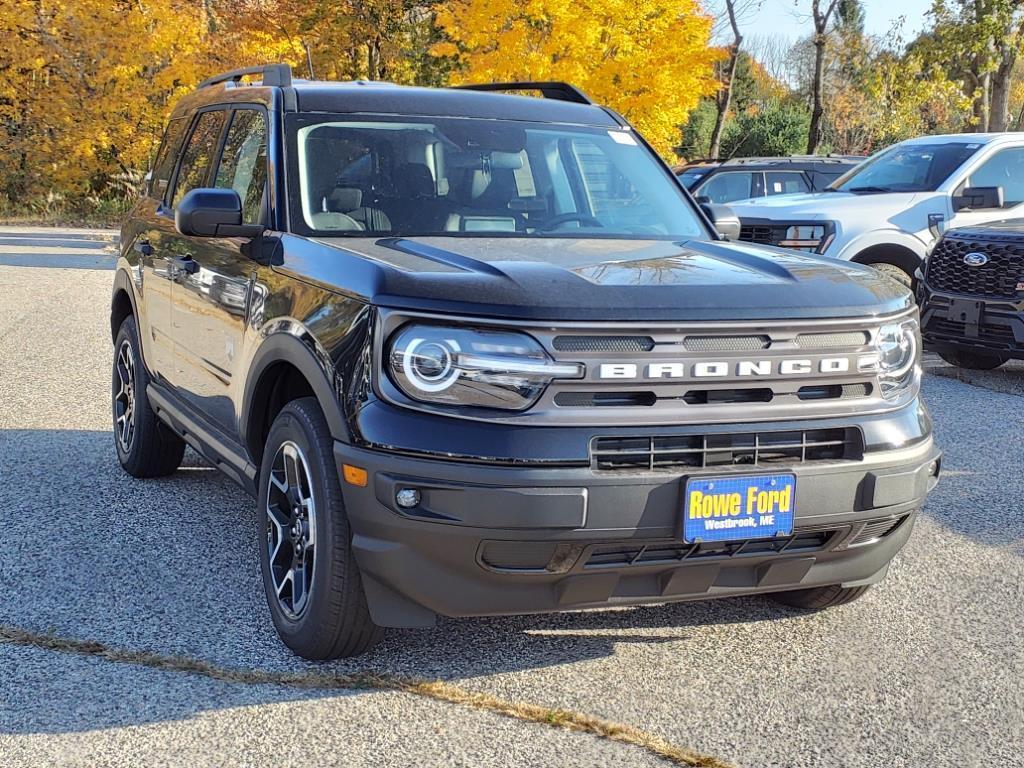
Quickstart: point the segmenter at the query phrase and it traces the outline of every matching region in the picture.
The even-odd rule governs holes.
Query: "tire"
[[[283,408],[271,426],[261,462],[257,542],[266,597],[275,627],[283,643],[298,655],[309,660],[323,660],[360,655],[376,645],[384,633],[370,617],[361,579],[351,548],[351,532],[343,500],[338,471],[333,459],[333,441],[325,418],[315,398],[308,397],[292,401]]]
[[[991,355],[958,350],[947,352],[940,352],[939,356],[945,361],[953,366],[973,370],[994,370],[1007,362],[1008,358],[997,355]]]
[[[119,462],[126,472],[136,478],[148,478],[168,475],[174,472],[181,463],[185,447],[185,442],[157,418],[148,401],[147,387],[149,379],[141,354],[137,328],[133,316],[128,316],[122,323],[115,339],[112,372],[112,414],[115,445]]]
[[[838,585],[829,586],[800,590],[781,592],[771,594],[771,598],[779,603],[792,607],[809,610],[820,610],[849,603],[859,598],[868,591],[871,585],[845,588]]]
[[[913,276],[897,265],[889,263],[879,262],[867,264],[877,271],[887,276],[892,278],[909,289],[913,288]]]

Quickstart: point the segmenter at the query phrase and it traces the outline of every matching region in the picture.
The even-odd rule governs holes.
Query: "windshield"
[[[976,143],[946,142],[948,143],[897,145],[876,155],[837,180],[830,189],[856,193],[909,192],[934,191],[959,167],[982,146]]]
[[[628,131],[476,119],[302,115],[292,118],[288,134],[298,162],[293,164],[290,187],[293,227],[301,232],[334,236],[382,236],[477,235],[517,237],[567,236],[684,239],[710,236],[674,178]]]

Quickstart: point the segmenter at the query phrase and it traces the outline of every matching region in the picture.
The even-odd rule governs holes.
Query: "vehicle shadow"
[[[737,599],[561,614],[454,620],[441,618],[433,630],[391,630],[378,648],[361,658],[316,665],[296,658],[277,640],[263,596],[255,547],[253,500],[190,451],[181,470],[166,479],[132,480],[117,466],[110,432],[59,430],[0,430],[0,466],[20,468],[17,481],[0,484],[0,587],[0,624],[57,636],[96,641],[112,647],[198,659],[226,668],[323,674],[371,670],[390,674],[455,682],[608,657],[622,644],[656,644],[686,641],[689,628],[774,620],[795,614],[762,599]],[[0,643],[0,681],[6,698],[0,704],[0,733],[62,733],[190,717],[206,710],[347,693],[221,683],[175,672],[164,672]]]

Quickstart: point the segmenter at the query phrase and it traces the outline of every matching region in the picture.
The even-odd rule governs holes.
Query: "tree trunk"
[[[823,114],[823,88],[824,64],[827,41],[828,24],[840,0],[827,0],[827,6],[823,11],[821,7],[822,0],[813,0],[812,13],[815,30],[814,40],[815,52],[815,66],[812,87],[812,111],[809,132],[807,154],[814,154],[821,142]]]
[[[1016,57],[1014,50],[1009,60],[1003,59],[993,76],[991,86],[991,98],[989,106],[989,119],[988,130],[998,132],[1006,131],[1009,123],[1009,106],[1011,86],[1011,75]]]
[[[709,157],[717,159],[720,155],[722,135],[730,106],[734,81],[738,63],[740,48],[743,38],[738,27],[735,5],[736,0],[726,0],[726,8],[733,33],[733,43],[730,48],[729,57],[725,76],[720,93],[717,98],[717,112],[715,125],[712,133],[709,151]]]
[[[821,139],[821,124],[824,112],[822,102],[824,60],[825,56],[825,38],[823,33],[816,35],[814,43],[815,47],[815,67],[812,88],[812,109],[807,150],[807,154],[815,154]]]

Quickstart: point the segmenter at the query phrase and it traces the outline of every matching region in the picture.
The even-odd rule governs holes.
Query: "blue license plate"
[[[791,535],[793,530],[796,484],[795,474],[787,473],[752,476],[734,476],[691,479],[687,482],[685,492],[683,537],[685,542],[715,542]]]

